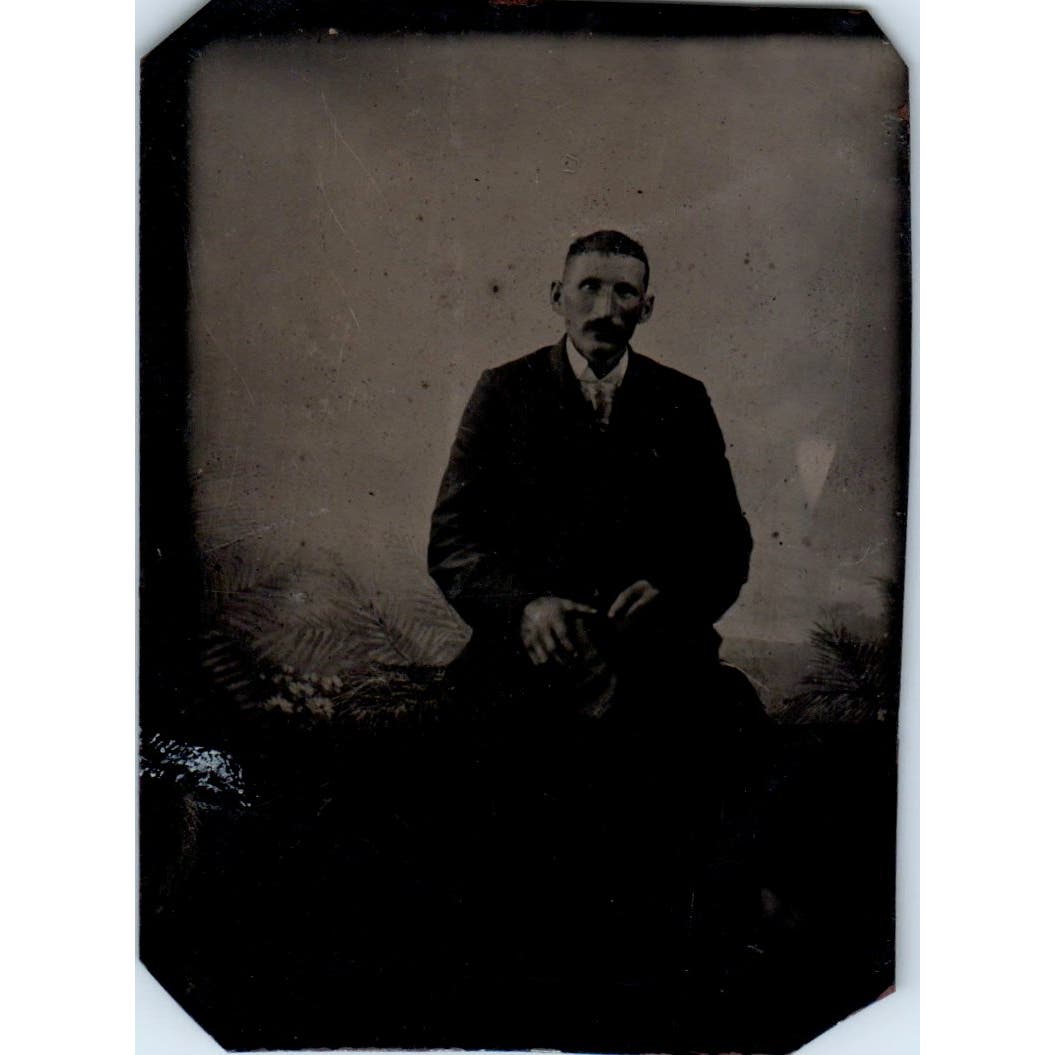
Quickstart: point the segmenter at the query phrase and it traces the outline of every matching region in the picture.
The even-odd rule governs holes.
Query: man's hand
[[[630,624],[640,617],[659,596],[659,591],[646,580],[639,580],[622,591],[617,597],[607,613],[609,620],[617,623]]]
[[[564,664],[578,655],[579,616],[596,615],[596,609],[573,601],[552,596],[536,598],[526,605],[522,616],[520,630],[522,642],[533,664],[539,666],[553,659]]]

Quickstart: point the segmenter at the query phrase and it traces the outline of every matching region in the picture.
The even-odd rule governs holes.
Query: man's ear
[[[639,322],[646,322],[652,315],[654,303],[654,294],[650,293],[643,298]]]
[[[563,314],[562,307],[562,300],[563,286],[561,281],[552,281],[550,288],[550,301],[552,309],[559,314]]]

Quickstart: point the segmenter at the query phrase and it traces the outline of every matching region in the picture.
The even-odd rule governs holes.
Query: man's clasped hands
[[[617,634],[634,627],[643,621],[659,596],[659,591],[647,580],[638,580],[620,592],[603,617],[596,608],[571,600],[554,596],[539,597],[525,605],[520,626],[521,641],[532,663],[537,666],[553,662],[564,666],[575,666],[584,657],[597,651],[593,634],[602,618],[610,629]]]

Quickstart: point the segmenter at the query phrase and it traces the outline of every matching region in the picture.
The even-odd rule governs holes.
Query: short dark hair
[[[570,245],[565,258],[565,267],[573,256],[591,253],[628,256],[640,260],[644,265],[644,274],[643,285],[647,289],[650,271],[648,258],[643,247],[636,241],[621,232],[613,230],[601,230],[576,239]]]

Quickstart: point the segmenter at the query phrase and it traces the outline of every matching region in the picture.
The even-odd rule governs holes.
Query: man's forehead
[[[564,273],[566,279],[579,281],[587,277],[594,277],[602,279],[630,281],[638,285],[642,284],[645,271],[645,263],[638,258],[623,254],[611,254],[595,252],[572,255],[567,261]]]

